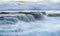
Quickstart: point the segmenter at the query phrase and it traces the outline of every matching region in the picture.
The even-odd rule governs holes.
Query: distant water
[[[7,4],[0,4],[0,10],[21,10],[19,9],[24,10],[60,10],[60,3],[55,4],[57,3],[55,3],[43,4],[30,3],[21,4],[19,3],[9,3]]]
[[[17,19],[16,21],[14,21],[17,17],[15,17],[15,19],[14,18],[12,22],[14,21],[14,22],[16,22],[15,24],[12,25],[0,25],[0,36],[60,36],[60,17],[47,17],[46,15],[44,20],[36,20],[34,19],[35,21],[32,21],[32,22],[25,22],[27,20],[25,15],[22,16],[25,16],[24,19],[25,21],[22,21]],[[29,17],[31,21],[33,19],[33,16],[30,15],[30,17]],[[2,22],[0,22],[1,24]],[[10,20],[9,23],[11,20]],[[18,22],[17,21],[18,20]],[[21,18],[21,17],[20,18]],[[10,18],[11,19],[11,18]],[[32,19],[31,18],[32,18]],[[26,19],[26,20],[25,19]],[[29,20],[29,19],[28,20]],[[5,20],[4,20],[5,21]],[[6,21],[7,21],[7,20]]]

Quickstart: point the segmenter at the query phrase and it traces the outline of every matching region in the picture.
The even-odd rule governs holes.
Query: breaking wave
[[[39,14],[24,14],[19,16],[13,16],[13,17],[4,17],[3,19],[2,17],[0,18],[1,19],[0,22],[1,24],[0,24],[0,34],[1,36],[59,36],[60,34],[59,34],[60,32],[59,30],[60,30],[59,28],[60,28],[59,24],[60,25],[60,22],[59,22],[60,20],[59,19],[60,19],[60,17],[48,17],[44,15],[39,13]],[[2,18],[2,19],[1,18]]]

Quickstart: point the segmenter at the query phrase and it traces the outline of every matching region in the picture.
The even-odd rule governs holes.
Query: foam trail
[[[19,18],[19,20],[23,21],[28,22],[30,21],[28,17],[25,15],[20,15]]]
[[[29,19],[31,21],[32,21],[36,20],[33,15],[28,15],[30,14],[26,15]]]
[[[15,18],[11,17],[4,17],[1,19],[0,17],[0,23],[1,21],[0,25],[4,25],[2,24],[6,25],[11,24],[11,25],[17,23],[19,21]]]

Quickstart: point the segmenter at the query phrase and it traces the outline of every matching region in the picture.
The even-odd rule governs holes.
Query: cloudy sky
[[[56,3],[60,2],[60,0],[0,0],[0,2],[9,1],[25,1],[36,2],[42,1],[47,2],[52,2]]]

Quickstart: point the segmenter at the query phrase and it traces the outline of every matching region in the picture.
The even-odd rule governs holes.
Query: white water
[[[46,17],[42,19],[44,20],[36,20],[32,15],[31,17],[30,14],[28,18],[28,14],[26,17],[26,15],[22,15],[24,16],[21,18],[20,16],[21,19],[23,18],[24,21],[18,20],[18,22],[16,24],[12,25],[0,25],[0,35],[3,36],[60,36],[59,32],[60,34],[60,24],[59,20],[60,22],[60,17],[50,17],[44,16]],[[29,22],[24,22],[28,20],[28,21],[31,21],[29,20],[32,19],[36,21]],[[29,17],[31,18],[29,19],[28,19]]]

